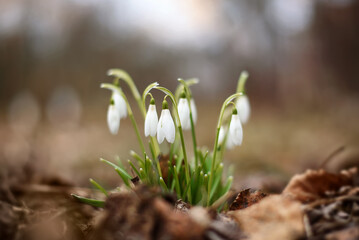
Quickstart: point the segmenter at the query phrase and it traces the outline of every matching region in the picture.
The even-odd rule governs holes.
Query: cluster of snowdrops
[[[247,123],[250,113],[250,107],[248,98],[245,92],[244,86],[248,76],[247,72],[242,72],[239,78],[236,92],[225,100],[219,114],[213,150],[197,146],[195,126],[197,121],[197,111],[190,87],[198,83],[198,79],[179,80],[178,88],[173,92],[155,82],[151,84],[140,94],[134,82],[128,73],[119,69],[110,69],[107,74],[113,77],[113,83],[103,83],[101,87],[112,91],[107,114],[107,121],[109,129],[112,134],[118,134],[121,119],[129,117],[133,126],[141,152],[137,153],[131,150],[131,158],[127,161],[129,165],[126,168],[118,156],[116,162],[100,159],[104,162],[112,166],[122,179],[126,187],[132,188],[134,180],[153,186],[157,186],[167,193],[173,192],[181,199],[193,205],[213,206],[219,209],[226,207],[224,201],[234,179],[227,168],[226,172],[223,165],[223,154],[225,150],[242,144],[243,134],[242,124]],[[143,140],[130,104],[120,85],[122,81],[127,84],[142,114],[144,121],[144,135],[147,141]],[[162,109],[159,119],[157,113],[156,102],[151,92],[157,90],[163,92]],[[184,131],[190,131],[192,138],[193,156],[189,159],[187,155],[187,147],[184,137]],[[78,199],[89,204],[101,207],[104,201],[86,198],[74,195]],[[90,178],[90,182],[107,196],[109,193],[97,182]],[[169,149],[165,155],[161,151],[165,139],[169,144]],[[145,105],[148,98],[149,104],[148,109]]]

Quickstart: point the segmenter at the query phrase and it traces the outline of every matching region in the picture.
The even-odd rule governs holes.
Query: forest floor
[[[171,195],[164,195],[156,189],[138,186],[132,191],[122,191],[111,194],[103,208],[95,208],[76,201],[70,194],[99,198],[100,194],[89,187],[88,178],[94,178],[108,189],[114,189],[121,184],[115,172],[97,161],[101,156],[110,160],[117,154],[124,158],[129,155],[129,146],[135,146],[135,138],[128,121],[122,122],[120,136],[111,137],[107,131],[104,118],[87,117],[85,123],[76,127],[60,128],[44,124],[29,132],[16,132],[0,118],[0,212],[0,239],[75,239],[254,239],[359,239],[359,185],[357,169],[359,162],[358,147],[359,141],[358,112],[349,107],[341,107],[334,110],[316,111],[304,114],[297,109],[286,113],[263,109],[253,113],[251,122],[244,127],[244,142],[241,147],[225,154],[225,167],[233,163],[235,175],[231,194],[227,200],[231,210],[219,213],[210,208],[190,206]],[[207,124],[198,124],[197,129],[199,146],[213,146],[213,131],[208,131],[209,127],[214,128],[217,118],[210,108],[200,111],[200,120]]]
[[[229,210],[219,213],[214,209],[188,205],[170,194],[163,194],[156,189],[140,185],[136,186],[132,191],[126,190],[111,194],[106,200],[105,208],[96,208],[79,202],[71,197],[72,193],[89,197],[98,197],[96,192],[90,189],[76,187],[58,177],[47,177],[41,176],[27,168],[22,176],[13,181],[2,175],[0,193],[0,239],[7,239],[121,239],[260,239],[359,239],[359,177],[357,167],[342,171],[336,174],[327,172],[323,170],[308,170],[303,173],[294,175],[280,194],[272,194],[261,190],[247,189],[240,191],[233,191],[227,201],[229,205]]]

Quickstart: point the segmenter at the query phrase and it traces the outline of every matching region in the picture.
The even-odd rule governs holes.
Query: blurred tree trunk
[[[359,5],[359,1],[352,1],[348,4],[341,3],[336,5],[332,4],[324,3],[324,1],[318,1],[315,7],[315,16],[313,20],[313,25],[312,30],[320,56],[320,62],[323,73],[322,74],[323,84],[329,84],[334,83],[336,86],[348,91],[354,92],[359,89]]]

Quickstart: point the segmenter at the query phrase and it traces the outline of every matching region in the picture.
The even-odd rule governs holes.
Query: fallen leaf
[[[347,171],[343,171],[338,174],[330,173],[323,170],[308,170],[304,173],[295,175],[290,181],[284,190],[282,194],[290,197],[303,203],[307,203],[318,199],[327,197],[326,193],[327,194],[334,191],[337,191],[343,186],[353,185],[353,176],[357,173],[357,169],[354,168]]]
[[[296,239],[304,235],[303,214],[300,203],[284,197],[280,195],[272,195],[265,198],[258,203],[242,210],[231,211],[227,213],[234,218],[240,226],[243,231],[248,235],[250,240],[261,240],[263,239],[270,240],[287,239],[285,240]]]

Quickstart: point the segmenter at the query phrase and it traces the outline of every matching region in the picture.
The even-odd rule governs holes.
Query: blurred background
[[[212,147],[219,110],[224,99],[235,91],[238,77],[242,70],[247,70],[250,75],[247,85],[247,92],[251,101],[252,113],[250,120],[244,127],[244,145],[225,154],[226,163],[234,165],[237,185],[251,187],[256,186],[267,176],[282,180],[309,167],[316,168],[334,151],[344,145],[345,150],[335,155],[329,164],[334,170],[359,159],[359,26],[359,1],[351,0],[249,0],[245,1],[227,0],[158,1],[140,0],[122,1],[110,0],[1,0],[0,5],[0,162],[3,173],[14,168],[21,172],[23,166],[51,175],[55,174],[85,186],[90,176],[109,186],[115,186],[120,182],[114,171],[97,160],[102,157],[112,160],[116,154],[124,160],[129,159],[129,149],[139,150],[128,118],[122,121],[118,136],[110,135],[106,123],[106,114],[110,93],[99,88],[100,83],[113,81],[105,75],[109,68],[125,69],[133,77],[140,91],[155,80],[174,91],[178,78],[198,77],[201,83],[192,88],[199,113],[197,128],[199,145]],[[143,121],[138,113],[137,122],[142,127]],[[127,95],[132,100],[127,87],[123,87]]]

